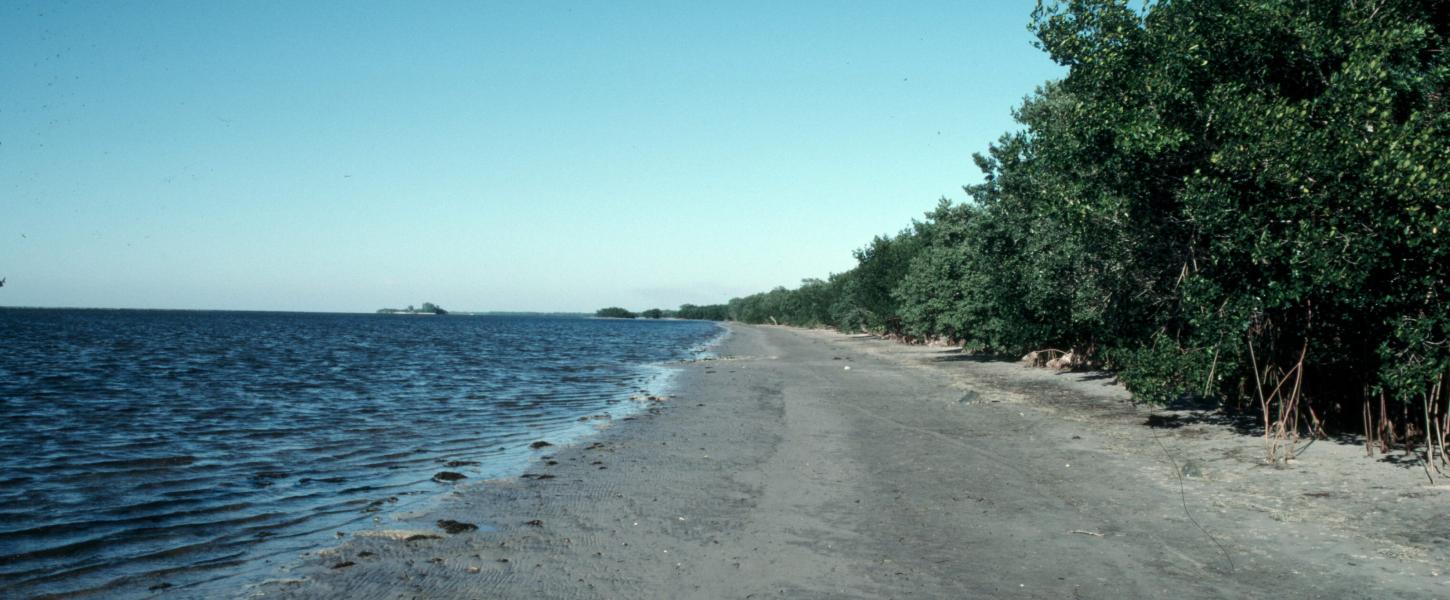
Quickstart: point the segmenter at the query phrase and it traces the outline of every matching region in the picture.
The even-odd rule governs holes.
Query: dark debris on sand
[[[470,531],[478,530],[478,526],[472,523],[462,522],[449,519],[443,519],[437,521],[436,525],[450,535],[454,535]]]

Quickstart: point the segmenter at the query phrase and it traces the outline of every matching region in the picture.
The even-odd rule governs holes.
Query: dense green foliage
[[[1364,2],[1265,0],[1183,0],[1151,3],[1140,12],[1112,0],[1073,0],[1039,5],[1031,20],[1041,48],[1070,70],[1064,79],[1043,84],[1014,114],[1024,129],[1003,136],[976,160],[985,182],[967,188],[970,203],[942,202],[920,222],[894,236],[877,238],[856,254],[858,266],[847,272],[730,301],[731,319],[864,330],[913,338],[951,338],[979,350],[1014,354],[1047,347],[1074,351],[1114,369],[1140,399],[1160,402],[1188,394],[1247,400],[1299,368],[1305,399],[1318,418],[1342,413],[1357,419],[1362,401],[1381,395],[1417,406],[1432,402],[1450,366],[1450,218],[1443,209],[1450,193],[1450,60],[1444,49],[1450,30],[1450,1]]]
[[[700,306],[689,304],[684,304],[670,316],[682,319],[689,319],[723,321],[729,318],[724,305],[706,305]]]

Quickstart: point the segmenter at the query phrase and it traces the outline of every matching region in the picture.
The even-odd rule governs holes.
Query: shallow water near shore
[[[630,396],[661,393],[670,373],[660,364],[697,356],[723,333],[714,323],[694,321],[631,321],[544,317],[404,316],[272,313],[0,309],[0,476],[0,589],[6,597],[61,595],[139,596],[158,586],[199,591],[210,581],[231,584],[335,540],[337,533],[370,527],[389,512],[426,503],[451,486],[432,480],[439,471],[453,471],[473,480],[513,474],[535,454],[527,446],[535,440],[568,441],[640,407]]]

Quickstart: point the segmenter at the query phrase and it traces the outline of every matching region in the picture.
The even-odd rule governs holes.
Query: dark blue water
[[[430,478],[443,469],[477,479],[508,474],[527,460],[534,440],[564,441],[588,431],[580,416],[630,411],[630,396],[664,384],[664,362],[691,357],[721,333],[716,324],[694,321],[628,321],[573,318],[350,315],[271,313],[0,309],[0,598],[64,594],[134,597],[163,582],[174,595],[235,582],[273,562],[290,562],[302,551],[335,542],[336,532],[381,525],[392,510],[428,501],[449,487]]]

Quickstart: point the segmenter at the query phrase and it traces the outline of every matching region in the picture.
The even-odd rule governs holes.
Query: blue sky
[[[805,3],[147,2],[0,3],[0,278],[0,305],[363,311],[430,301],[459,310],[591,310],[608,304],[642,308],[716,302],[852,267],[851,252],[874,235],[901,230],[943,196],[962,200],[960,186],[980,179],[969,158],[1014,126],[1009,111],[1043,81],[1064,73],[1037,49],[1026,29],[1032,2]]]

